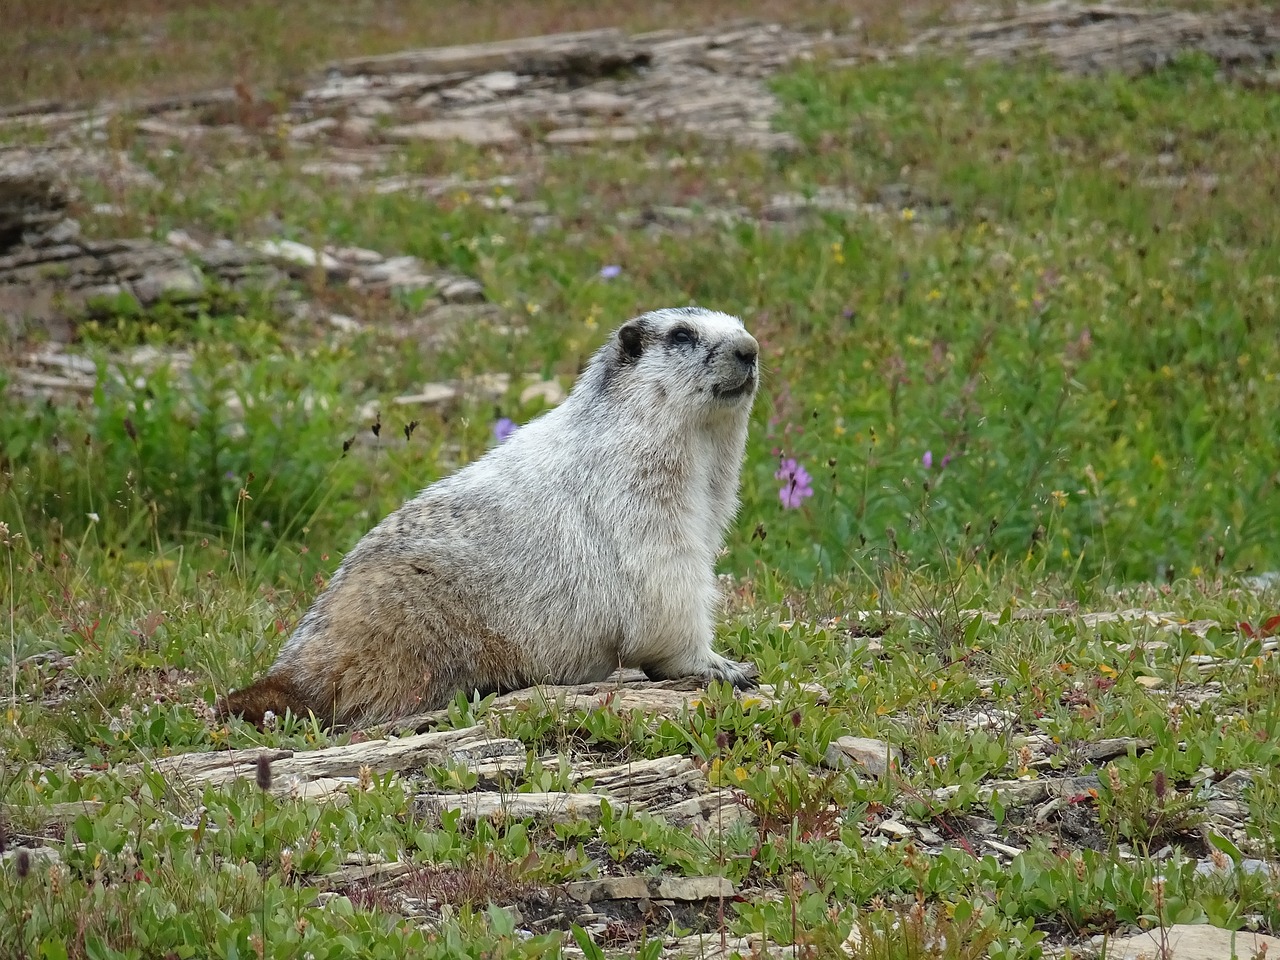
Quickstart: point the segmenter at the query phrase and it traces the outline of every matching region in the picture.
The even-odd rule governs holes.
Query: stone
[[[551,131],[544,137],[544,142],[555,145],[589,145],[604,142],[630,142],[639,138],[641,132],[633,127],[590,127],[562,129]]]
[[[869,774],[882,779],[889,771],[891,765],[896,766],[901,763],[901,751],[884,741],[871,738],[844,736],[829,744],[823,759],[823,765],[831,769],[848,769],[856,764],[866,769]]]
[[[385,135],[390,139],[403,142],[422,141],[459,141],[478,146],[510,146],[520,142],[521,136],[510,123],[498,120],[458,119],[454,120],[431,120],[397,126],[389,129]]]
[[[296,141],[306,141],[315,139],[339,127],[339,121],[332,117],[322,117],[315,120],[295,125],[288,133],[289,138]]]
[[[548,406],[557,406],[567,398],[567,393],[557,380],[543,380],[531,384],[523,389],[520,394],[519,400],[520,404],[528,404],[536,400],[540,400]]]
[[[664,900],[691,902],[734,897],[735,891],[732,881],[722,877],[683,877],[620,876],[566,883],[564,890],[569,897],[581,903],[591,903],[609,900]]]
[[[535,817],[555,822],[568,822],[580,820],[597,820],[600,815],[601,796],[593,794],[580,794],[559,792],[539,793],[472,792],[456,794],[429,794],[417,796],[416,802],[422,810],[437,813],[457,810],[465,821],[496,818],[522,819]],[[627,804],[614,800],[610,805],[615,812],[625,811]]]
[[[147,304],[167,299],[197,298],[203,291],[205,286],[200,274],[191,267],[175,266],[157,270],[151,270],[133,282],[132,286],[134,294],[142,303]]]
[[[914,832],[911,827],[899,821],[890,819],[882,822],[875,828],[878,832],[897,840],[905,840],[914,836]]]
[[[340,264],[335,258],[314,248],[292,240],[282,239],[250,242],[249,246],[269,259],[292,266],[311,268],[320,267],[326,270],[332,270],[338,268]]]
[[[1243,931],[1231,931],[1207,925],[1176,924],[1160,930],[1153,930],[1127,937],[1112,939],[1108,942],[1106,956],[1111,960],[1189,960],[1249,960],[1265,955],[1280,956],[1280,938]]]
[[[612,117],[623,115],[631,109],[633,103],[632,99],[618,94],[603,90],[587,89],[575,95],[572,100],[573,108],[580,113]]]
[[[411,405],[434,406],[454,402],[460,395],[460,389],[457,385],[443,383],[425,384],[419,393],[398,396],[393,400],[394,404],[407,406]]]

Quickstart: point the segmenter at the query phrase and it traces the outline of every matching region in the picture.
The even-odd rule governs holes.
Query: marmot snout
[[[544,683],[584,683],[603,679],[620,666],[641,668],[653,679],[691,676],[753,686],[754,667],[728,660],[711,649],[718,602],[714,562],[734,514],[749,414],[758,385],[758,345],[736,317],[698,308],[656,310],[624,323],[597,352],[563,404],[530,422],[478,460],[420,492],[359,540],[302,619],[265,677],[219,702],[219,710],[260,722],[265,712],[312,712],[330,724],[365,725],[447,705],[457,692],[488,694]]]

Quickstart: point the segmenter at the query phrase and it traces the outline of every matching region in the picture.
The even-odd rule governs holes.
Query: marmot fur
[[[299,624],[265,677],[222,700],[218,711],[261,723],[266,712],[314,715],[331,725],[368,725],[447,705],[458,691],[485,695],[544,683],[565,684],[600,681],[620,666],[641,668],[651,679],[695,677],[753,687],[754,667],[726,659],[711,649],[719,597],[713,565],[738,504],[738,486],[750,411],[758,383],[758,344],[736,317],[699,308],[661,309],[627,321],[594,356],[563,404],[531,421],[470,465],[424,489],[358,541]]]

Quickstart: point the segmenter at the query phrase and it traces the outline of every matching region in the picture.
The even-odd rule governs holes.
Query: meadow
[[[156,178],[149,188],[84,182],[80,218],[91,235],[279,237],[411,255],[479,279],[500,321],[432,329],[413,295],[380,297],[301,280],[311,316],[283,312],[273,297],[210,286],[199,307],[101,311],[78,325],[74,351],[97,362],[97,387],[79,402],[36,402],[5,389],[8,365],[40,337],[25,329],[0,344],[0,601],[6,610],[0,726],[0,955],[7,957],[659,957],[676,936],[741,937],[790,957],[1077,957],[1131,931],[1195,922],[1280,936],[1280,490],[1280,219],[1280,92],[1225,79],[1208,58],[1191,53],[1145,77],[1071,76],[1045,64],[971,64],[937,54],[850,66],[794,64],[768,81],[800,150],[763,152],[664,130],[603,146],[516,151],[448,144],[406,145],[391,172],[478,183],[430,198],[340,185],[304,171],[312,152],[267,128],[192,149],[148,150],[122,118],[105,135]],[[169,755],[237,749],[311,751],[378,738],[290,717],[266,730],[212,718],[213,699],[263,670],[346,549],[405,497],[497,444],[496,425],[537,416],[547,399],[520,395],[527,372],[566,387],[613,326],[649,308],[690,303],[737,313],[761,342],[763,379],[743,468],[742,507],[719,566],[727,585],[719,649],[761,666],[763,697],[714,688],[658,719],[539,701],[502,709],[462,697],[434,729],[482,727],[528,748],[502,792],[590,791],[567,775],[572,762],[687,757],[750,818],[703,837],[648,813],[609,809],[575,820],[423,813],[420,794],[475,787],[462,767],[363,772],[341,801],[296,799],[248,779],[191,787],[152,767]],[[562,884],[616,874],[728,878],[736,895],[698,910],[532,923]],[[435,407],[395,403],[424,384],[510,374],[507,393]],[[837,739],[874,737],[899,751],[885,775],[823,763]],[[357,853],[408,866],[399,887],[332,876]],[[79,95],[75,79],[54,74],[9,85],[29,97]],[[119,359],[141,345],[184,360],[135,370]],[[768,215],[779,197],[825,199],[786,219]],[[636,209],[686,211],[657,229],[635,226]],[[349,328],[313,319],[328,311],[358,318]],[[40,142],[39,131],[7,128],[9,142]],[[1077,785],[1030,801],[1036,784]]]

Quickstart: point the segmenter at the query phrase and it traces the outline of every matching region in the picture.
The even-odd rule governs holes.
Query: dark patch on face
[[[712,361],[718,352],[722,344],[713,344],[708,349],[705,357],[704,358],[704,367],[710,367]]]

